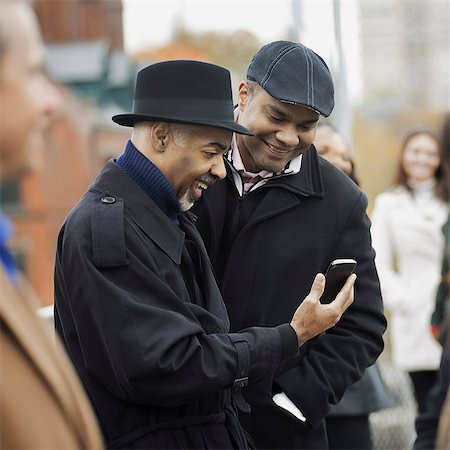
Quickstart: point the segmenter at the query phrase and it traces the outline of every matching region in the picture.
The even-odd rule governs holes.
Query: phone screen
[[[325,290],[320,299],[321,303],[329,303],[333,301],[344,285],[348,277],[352,274],[356,267],[356,261],[352,259],[337,259],[330,264],[325,274],[326,282]]]

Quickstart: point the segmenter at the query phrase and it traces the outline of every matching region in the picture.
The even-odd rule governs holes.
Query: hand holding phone
[[[325,274],[326,280],[325,289],[320,299],[320,303],[331,303],[336,297],[344,285],[348,277],[352,274],[355,269],[357,264],[354,259],[337,259],[331,262]]]
[[[338,287],[336,296],[331,290],[327,295],[330,300],[331,304],[322,304],[321,299],[325,291],[326,279],[322,273],[318,273],[315,277],[309,293],[299,305],[294,313],[290,324],[297,335],[299,345],[335,326],[345,312],[354,301],[354,285],[356,278],[355,274],[347,276],[347,274],[341,278],[345,281],[342,288]],[[329,274],[329,278],[334,277],[334,271],[338,269],[330,269]],[[352,260],[351,266],[354,268],[357,263]],[[332,266],[339,266],[338,262],[333,262]]]

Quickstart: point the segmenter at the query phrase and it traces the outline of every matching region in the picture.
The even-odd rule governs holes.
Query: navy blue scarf
[[[147,158],[139,151],[134,146],[130,139],[123,152],[116,161],[117,165],[138,185],[175,224],[180,225],[177,216],[180,211],[180,205],[174,189],[170,183],[160,170]]]

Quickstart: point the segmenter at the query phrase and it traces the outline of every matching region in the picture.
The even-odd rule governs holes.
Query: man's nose
[[[42,86],[43,106],[43,111],[46,116],[50,117],[54,115],[59,111],[62,106],[62,96],[53,82],[46,78],[43,80],[44,85]]]
[[[296,127],[292,125],[288,124],[282,128],[276,133],[276,137],[280,142],[284,144],[284,146],[290,148],[298,146],[300,141]]]
[[[220,179],[224,179],[226,175],[226,170],[224,160],[222,156],[221,155],[217,155],[217,160],[213,166],[212,167],[210,171],[211,174]]]

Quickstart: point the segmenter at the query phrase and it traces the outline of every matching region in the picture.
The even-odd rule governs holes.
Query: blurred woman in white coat
[[[425,399],[429,390],[434,383],[441,356],[441,348],[431,334],[430,319],[434,306],[436,291],[440,278],[444,239],[441,229],[448,216],[448,170],[440,153],[438,138],[427,130],[418,130],[408,135],[404,141],[401,152],[397,178],[395,186],[377,197],[372,217],[372,231],[373,245],[377,253],[376,263],[379,274],[385,307],[390,313],[390,331],[393,361],[396,366],[408,373],[412,381],[419,412],[423,411]]]

